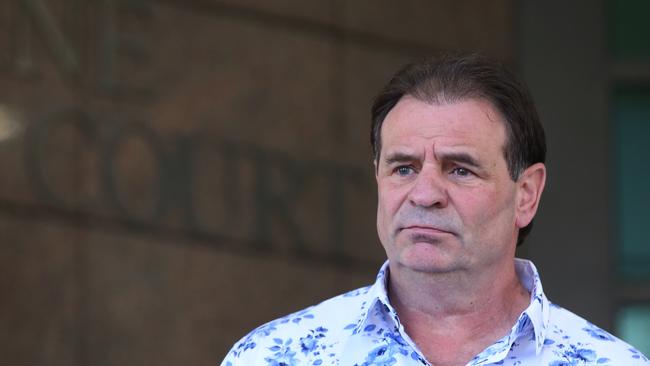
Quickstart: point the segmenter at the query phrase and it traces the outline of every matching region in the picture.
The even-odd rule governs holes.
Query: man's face
[[[479,99],[470,99],[451,104],[429,104],[405,95],[386,116],[381,130],[382,148],[377,165],[378,203],[377,226],[379,237],[393,266],[404,266],[416,271],[441,273],[462,270],[483,270],[513,256],[517,236],[516,209],[517,184],[511,180],[504,156],[506,133],[503,119],[489,102]]]

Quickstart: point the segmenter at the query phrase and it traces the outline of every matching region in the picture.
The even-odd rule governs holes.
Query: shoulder
[[[293,365],[299,360],[308,359],[317,364],[323,358],[336,353],[337,345],[351,335],[362,315],[363,310],[367,305],[370,286],[348,292],[324,301],[318,304],[267,323],[253,330],[236,343],[228,353],[222,365],[233,365],[282,364]]]
[[[549,352],[557,362],[548,365],[569,365],[574,363],[600,365],[650,365],[650,361],[641,353],[630,345],[581,317],[552,303],[550,307],[549,321],[544,344],[545,351]]]

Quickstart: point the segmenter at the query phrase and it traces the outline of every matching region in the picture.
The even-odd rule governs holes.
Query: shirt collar
[[[530,294],[530,304],[522,313],[513,327],[510,335],[506,336],[510,341],[510,345],[529,328],[524,325],[529,320],[533,328],[536,354],[540,353],[544,344],[549,321],[549,308],[550,304],[544,293],[537,269],[531,261],[523,259],[515,258],[514,260],[516,273],[522,285]],[[387,288],[389,269],[387,260],[381,267],[376,277],[375,283],[371,287],[367,294],[367,298],[363,303],[359,319],[353,333],[357,334],[363,330],[370,316],[372,310],[379,306],[381,310],[393,320],[397,328],[402,329],[397,313],[389,301]]]
[[[533,325],[535,338],[535,343],[536,355],[541,352],[546,336],[549,320],[550,304],[544,293],[538,271],[531,261],[517,258],[515,258],[515,269],[518,277],[521,283],[530,293],[530,304],[519,319],[525,315],[529,318]]]
[[[399,325],[399,319],[388,298],[388,292],[387,288],[388,282],[388,265],[389,261],[387,259],[381,267],[377,275],[374,283],[368,291],[366,301],[363,301],[359,319],[356,327],[353,332],[353,334],[359,333],[365,326],[369,319],[371,312],[375,307],[380,306],[383,310],[384,313],[389,314]]]

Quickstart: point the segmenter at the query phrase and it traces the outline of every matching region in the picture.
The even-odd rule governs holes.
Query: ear
[[[536,213],[545,184],[546,176],[546,169],[544,163],[536,163],[527,168],[520,176],[516,183],[517,184],[516,209],[516,223],[517,227],[522,228],[528,225],[532,220]]]

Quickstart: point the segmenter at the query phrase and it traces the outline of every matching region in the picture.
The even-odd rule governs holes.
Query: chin
[[[416,243],[409,246],[401,252],[397,261],[400,266],[405,267],[417,272],[436,273],[442,273],[454,271],[460,268],[457,258],[442,250],[438,247],[433,246],[429,244],[420,244]]]

